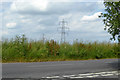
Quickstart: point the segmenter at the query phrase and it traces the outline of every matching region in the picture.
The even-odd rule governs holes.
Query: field
[[[81,42],[77,42],[77,41],[72,44],[68,43],[60,43],[56,42],[53,40],[49,41],[45,41],[45,42],[41,40],[37,41],[30,41],[23,35],[22,37],[18,36],[10,40],[3,40],[2,45],[2,62],[32,62],[49,61],[57,61],[74,60],[78,60],[95,59],[112,58],[117,58],[118,56],[119,50],[120,48],[119,48],[117,43],[101,42],[102,43],[96,42],[91,42],[87,43]]]

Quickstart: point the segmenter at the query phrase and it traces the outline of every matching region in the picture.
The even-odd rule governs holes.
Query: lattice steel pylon
[[[66,38],[66,34],[67,32],[65,31],[70,29],[67,27],[66,27],[68,24],[68,22],[63,19],[63,20],[59,22],[60,27],[57,28],[61,30],[61,43],[65,43]]]

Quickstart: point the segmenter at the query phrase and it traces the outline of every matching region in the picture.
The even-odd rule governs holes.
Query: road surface
[[[118,66],[119,62],[118,59],[102,59],[100,60],[91,60],[75,61],[64,61],[48,62],[41,62],[25,63],[3,63],[2,66],[2,76],[3,80],[5,78],[36,78],[40,79],[38,78],[45,79],[53,79],[53,78],[57,79],[60,78],[58,79],[70,78],[70,79],[74,78],[78,79],[76,78],[118,78],[119,73],[118,72],[119,64]]]

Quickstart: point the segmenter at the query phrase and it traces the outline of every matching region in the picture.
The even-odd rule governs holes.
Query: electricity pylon
[[[61,43],[65,43],[66,38],[66,34],[67,32],[65,31],[70,29],[67,27],[66,26],[68,25],[67,20],[66,22],[63,18],[63,20],[59,22],[60,27],[57,29],[60,29],[61,33]]]

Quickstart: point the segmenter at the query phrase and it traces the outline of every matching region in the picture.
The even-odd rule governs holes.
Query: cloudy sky
[[[2,36],[9,39],[16,36],[16,35],[20,35],[24,34],[30,39],[39,40],[37,39],[42,39],[42,34],[45,34],[45,38],[49,40],[52,39],[59,41],[60,41],[61,36],[60,35],[60,30],[57,30],[58,27],[60,27],[59,22],[60,21],[63,19],[68,22],[68,25],[65,26],[70,28],[70,30],[66,32],[68,32],[67,36],[66,34],[66,39],[68,42],[72,42],[72,41],[77,39],[80,41],[101,41],[99,42],[106,41],[111,41],[108,39],[112,36],[108,34],[107,31],[104,31],[104,25],[102,21],[102,19],[98,18],[98,14],[99,16],[101,12],[104,12],[104,7],[103,2],[96,2],[98,1],[90,2],[76,2],[73,1],[71,2],[67,0],[63,0],[67,2],[65,2],[58,0],[58,2],[54,1],[50,2],[50,0],[33,0],[29,1],[23,0],[21,2],[16,0],[14,1],[15,0],[8,2],[0,2],[1,7],[0,8],[0,17],[2,17],[2,20],[0,20],[0,24],[2,24],[2,27],[0,27],[0,32],[2,32],[2,34],[0,34],[0,36]]]

